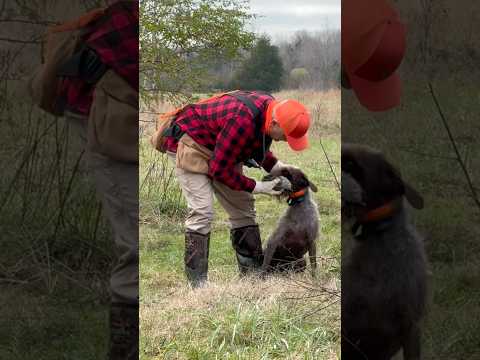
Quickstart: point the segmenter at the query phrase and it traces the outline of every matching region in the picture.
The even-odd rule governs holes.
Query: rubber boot
[[[109,360],[138,360],[139,356],[139,309],[138,305],[132,304],[112,303],[110,310],[110,341]]]
[[[206,234],[196,233],[198,232],[186,232],[185,237],[185,254],[184,259],[186,276],[192,287],[196,288],[202,286],[207,280],[210,233]]]
[[[255,225],[232,229],[230,234],[232,245],[235,251],[239,270],[242,275],[259,270],[263,262],[263,253],[259,228],[258,225]]]

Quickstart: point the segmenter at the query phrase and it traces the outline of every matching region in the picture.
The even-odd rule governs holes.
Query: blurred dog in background
[[[423,316],[426,298],[426,258],[423,241],[408,216],[406,200],[417,209],[423,208],[423,199],[413,188],[403,181],[399,173],[385,158],[381,153],[365,146],[350,144],[342,144],[341,166],[342,170],[342,286],[342,360],[356,359],[385,360],[390,359],[402,349],[405,360],[420,360],[420,335],[419,322]]]

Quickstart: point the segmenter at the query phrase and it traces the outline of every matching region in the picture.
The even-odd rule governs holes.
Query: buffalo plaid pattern
[[[139,31],[139,16],[138,1],[121,1],[115,3],[106,10],[105,14],[92,24],[86,33],[84,39],[87,46],[94,50],[99,56],[101,61],[116,72],[123,78],[138,92],[139,86],[138,76],[139,70],[139,45],[138,41]],[[93,99],[94,85],[86,83],[82,78],[72,78],[64,79],[61,89],[61,94],[66,94],[66,108],[77,113],[88,115]]]
[[[255,151],[263,150],[263,135],[261,130],[265,117],[267,106],[274,99],[270,96],[253,92],[243,92],[242,95],[249,97],[262,113],[255,120],[249,108],[242,102],[231,96],[227,95],[199,104],[192,104],[183,109],[175,121],[183,131],[199,144],[203,145],[214,152],[209,164],[209,176],[235,190],[240,190],[252,192],[255,187],[256,182],[235,170],[235,165],[251,158]],[[269,150],[261,166],[269,172],[277,160]],[[178,140],[170,136],[167,140],[167,150],[176,152]]]

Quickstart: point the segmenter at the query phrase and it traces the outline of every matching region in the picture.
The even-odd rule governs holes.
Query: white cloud
[[[252,25],[254,31],[268,34],[273,38],[288,36],[300,30],[319,31],[326,29],[340,29],[341,23],[341,0],[298,0],[292,1],[258,0],[250,0],[251,13],[259,15]]]
[[[281,5],[281,4],[272,8],[263,4],[262,4],[252,6],[251,11],[258,14],[265,15],[288,15],[301,16],[321,15],[330,14],[335,15],[340,15],[340,5],[332,4],[317,4]]]

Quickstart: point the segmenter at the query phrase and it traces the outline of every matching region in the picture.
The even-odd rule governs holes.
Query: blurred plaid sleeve
[[[138,1],[122,1],[116,3],[108,8],[104,17],[86,39],[87,45],[96,51],[103,62],[115,71],[131,85],[134,89],[138,91],[139,87],[138,75],[139,71],[139,16]]]

